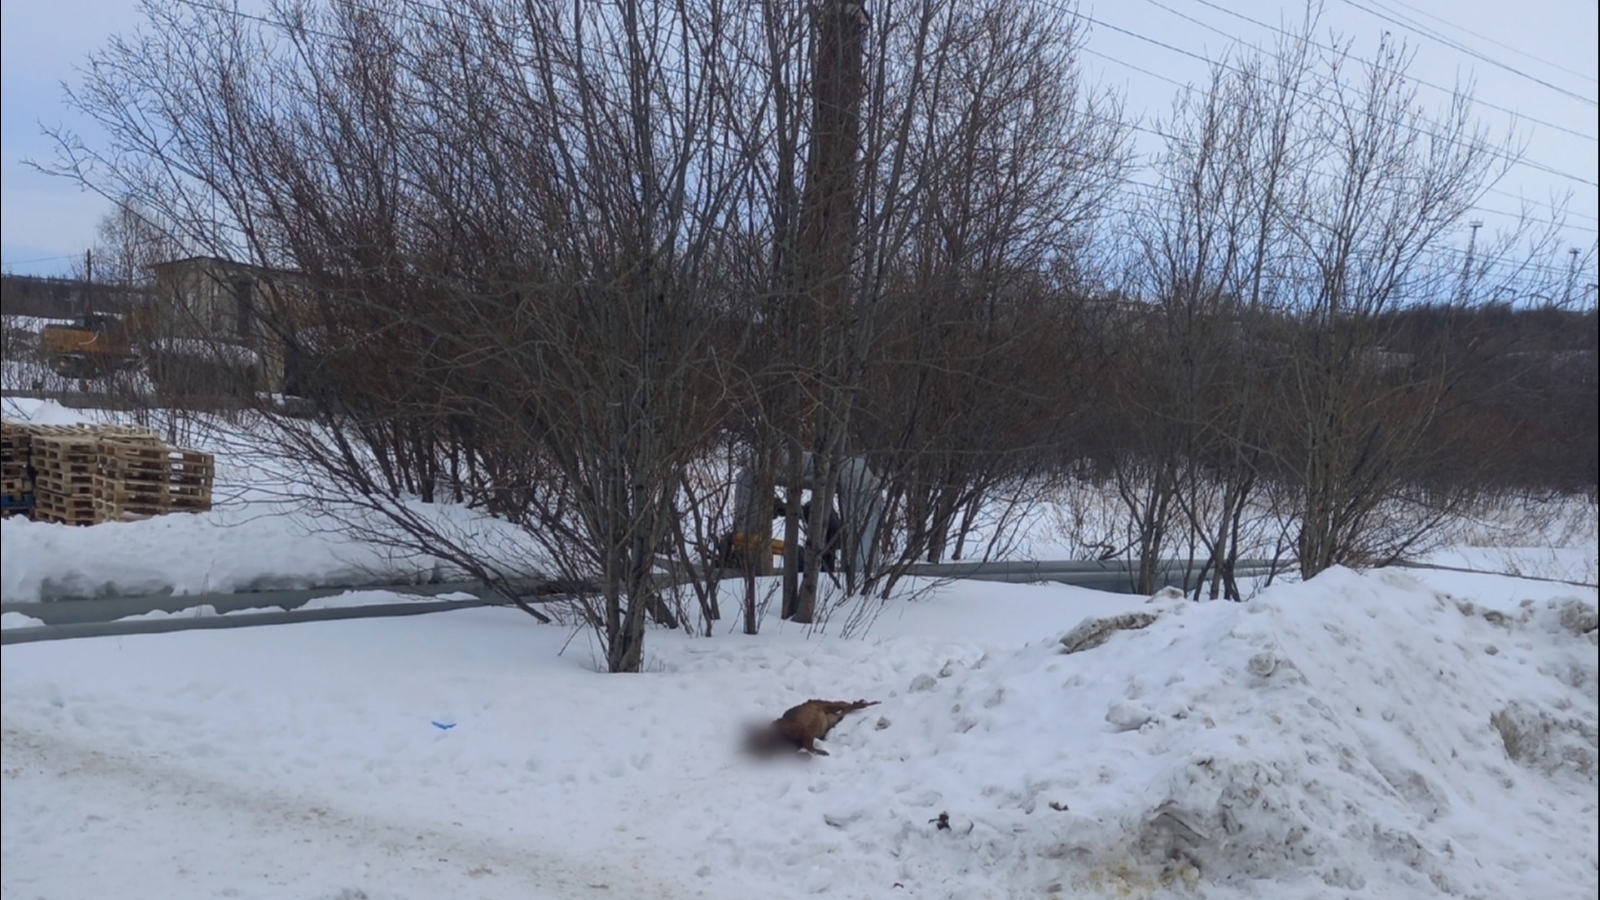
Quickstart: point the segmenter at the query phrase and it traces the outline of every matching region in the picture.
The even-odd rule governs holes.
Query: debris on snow
[[[1065,653],[1072,654],[1097,647],[1105,643],[1116,631],[1144,629],[1157,620],[1158,614],[1145,611],[1133,611],[1112,616],[1086,619],[1060,639]]]

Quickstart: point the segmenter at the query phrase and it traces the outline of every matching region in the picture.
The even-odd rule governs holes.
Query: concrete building
[[[154,265],[157,330],[149,339],[151,366],[168,368],[168,382],[173,381],[172,370],[186,370],[199,379],[202,371],[221,372],[234,382],[232,389],[280,393],[285,379],[285,348],[282,336],[283,323],[293,320],[300,301],[295,290],[297,274],[209,256],[197,256]]]

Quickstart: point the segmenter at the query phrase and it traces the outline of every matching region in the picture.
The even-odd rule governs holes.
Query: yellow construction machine
[[[149,312],[137,310],[124,315],[90,313],[79,316],[69,324],[53,324],[45,326],[40,333],[40,354],[56,373],[69,378],[86,379],[97,378],[134,366],[138,361],[134,338],[148,325]]]

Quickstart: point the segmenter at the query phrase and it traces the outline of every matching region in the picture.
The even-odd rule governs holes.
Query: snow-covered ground
[[[303,499],[304,488],[284,486],[305,476],[274,470],[268,463],[237,452],[226,431],[198,428],[175,443],[216,454],[214,508],[209,512],[165,515],[142,521],[106,523],[86,528],[8,518],[0,530],[0,595],[8,602],[164,594],[184,594],[430,581],[453,574],[437,560],[354,539],[335,522],[307,511]],[[534,559],[533,550],[515,528],[458,506],[424,506],[421,511],[508,560]],[[66,409],[51,401],[5,398],[2,409],[8,420],[50,424],[89,422],[140,424],[126,414]]]
[[[1463,575],[1449,594],[1406,574],[1333,571],[1303,584],[1279,585],[1249,604],[1149,601],[1057,586],[957,584],[887,606],[864,639],[822,637],[770,620],[760,637],[652,632],[645,675],[599,675],[587,638],[507,610],[11,646],[3,652],[3,886],[6,896],[410,898],[446,897],[1204,897],[1208,898],[1593,897],[1597,887],[1595,595],[1537,582],[1478,598]],[[744,725],[808,697],[883,701],[844,720],[825,744],[833,754],[801,764],[743,762],[734,752]],[[1086,618],[1155,613],[1153,623],[1069,655],[1057,639]]]
[[[1593,523],[1557,534],[1551,517],[1536,513],[1528,524],[1463,523],[1463,541],[1434,561],[1513,575],[1436,571],[1328,572],[1305,583],[1281,583],[1242,605],[1117,596],[1055,585],[906,585],[904,595],[854,612],[867,629],[806,629],[769,618],[752,638],[730,620],[710,639],[652,630],[643,675],[601,675],[591,636],[504,609],[11,645],[0,655],[0,895],[14,897],[204,897],[417,900],[421,898],[1119,898],[1592,898],[1600,888],[1595,589],[1514,575],[1593,580]],[[224,453],[218,459],[222,501],[214,512],[79,529],[7,520],[0,532],[0,593],[8,601],[168,590],[179,593],[429,575],[432,561],[383,553],[318,525],[275,497],[270,471]],[[736,753],[744,728],[809,697],[882,701],[845,719],[824,744],[831,756],[758,765]],[[320,601],[323,607],[395,602],[392,593],[360,592]],[[74,420],[79,414],[33,402],[19,412],[36,421]],[[38,620],[8,611],[4,628],[33,628]],[[464,530],[494,527],[461,513]],[[1131,615],[1127,630],[1096,627]]]

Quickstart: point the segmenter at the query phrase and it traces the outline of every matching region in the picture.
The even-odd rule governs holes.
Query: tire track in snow
[[[130,896],[299,897],[318,900],[418,900],[435,897],[532,900],[583,900],[587,898],[709,898],[705,890],[648,876],[648,860],[632,866],[600,847],[594,859],[579,859],[437,822],[358,814],[313,798],[206,777],[154,758],[83,745],[6,722],[0,725],[4,795],[3,883],[5,896]]]

